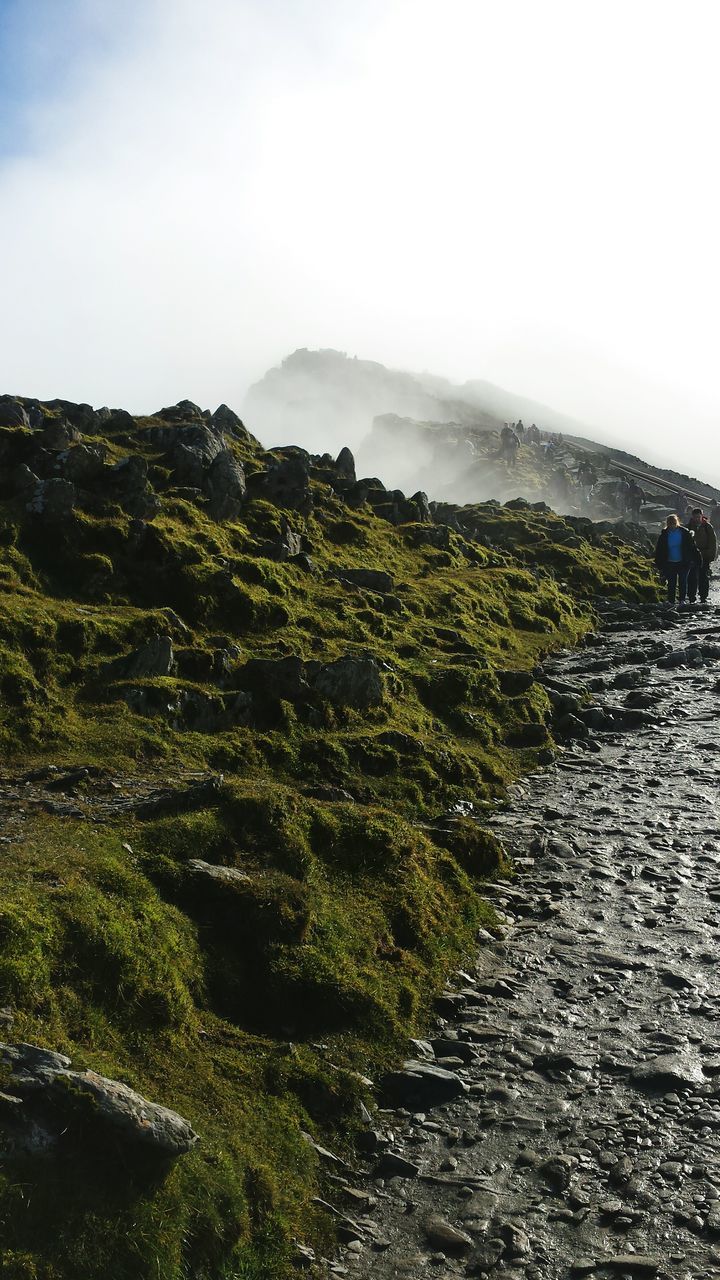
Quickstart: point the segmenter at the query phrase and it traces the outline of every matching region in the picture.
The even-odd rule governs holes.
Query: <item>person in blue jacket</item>
[[[681,524],[678,515],[672,514],[667,517],[666,526],[659,535],[655,551],[655,565],[667,581],[667,600],[674,604],[677,590],[679,606],[686,606],[688,578],[691,567],[697,566],[702,560],[695,543],[694,533]]]

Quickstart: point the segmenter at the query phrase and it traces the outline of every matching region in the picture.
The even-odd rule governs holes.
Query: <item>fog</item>
[[[212,407],[222,401],[241,408],[247,388],[295,347],[333,347],[398,368],[440,374],[459,384],[481,377],[581,421],[595,437],[719,483],[716,443],[720,404],[716,366],[720,257],[716,224],[720,179],[714,162],[718,108],[716,7],[704,0],[685,6],[660,0],[578,5],[574,0],[443,0],[202,0],[0,0],[0,390],[46,398],[60,396],[148,412],[184,397]],[[325,448],[342,445],[349,423],[336,423]]]

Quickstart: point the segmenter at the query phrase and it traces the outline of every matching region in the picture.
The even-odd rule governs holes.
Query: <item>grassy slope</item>
[[[470,546],[453,532],[449,552],[415,545],[418,526],[393,527],[367,509],[351,511],[318,480],[312,517],[287,516],[306,541],[318,572],[259,558],[256,545],[279,528],[281,512],[263,500],[247,503],[242,522],[215,525],[197,505],[168,491],[141,555],[133,550],[129,520],[119,508],[83,510],[51,537],[30,524],[17,501],[1,500],[0,743],[7,775],[44,763],[97,765],[105,778],[176,780],[186,771],[221,770],[226,777],[216,805],[198,812],[142,822],[132,815],[102,824],[32,813],[4,847],[0,911],[0,1001],[16,1011],[12,1038],[37,1042],[131,1085],[189,1118],[202,1142],[161,1181],[125,1164],[119,1152],[71,1135],[57,1160],[0,1166],[0,1274],[28,1280],[118,1280],[282,1276],[293,1237],[329,1245],[329,1226],[310,1204],[321,1174],[301,1128],[342,1146],[369,1091],[357,1072],[375,1077],[423,1025],[431,999],[492,914],[482,901],[481,878],[503,871],[501,853],[474,823],[459,821],[438,831],[437,818],[459,801],[488,802],[538,755],[505,743],[519,724],[542,721],[547,707],[539,686],[514,699],[500,695],[496,671],[531,667],[550,647],[574,643],[589,625],[592,594],[652,595],[654,588],[632,549],[610,539],[593,548],[552,514],[479,507],[472,515],[490,546]],[[102,664],[160,632],[172,634],[178,648],[209,652],[226,643],[239,645],[238,671],[250,657],[331,658],[370,651],[388,666],[388,699],[370,712],[269,701],[255,725],[204,735],[133,714]],[[241,868],[251,878],[230,900],[199,893],[187,861],[196,857]],[[382,568],[395,578],[393,613],[371,592],[342,586],[325,572],[347,566]],[[169,678],[131,682],[172,701],[181,688],[222,696],[201,682]],[[315,799],[309,792],[323,784],[345,789],[356,801]],[[251,470],[267,461],[250,442],[236,448]],[[233,574],[230,598],[215,575],[224,566]],[[109,442],[111,457],[128,453],[128,440]]]

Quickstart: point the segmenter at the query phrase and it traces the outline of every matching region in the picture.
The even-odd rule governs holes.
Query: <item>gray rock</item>
[[[666,1092],[677,1087],[684,1088],[706,1083],[700,1060],[685,1055],[665,1054],[654,1058],[636,1067],[631,1073],[630,1078],[631,1082],[645,1089]]]
[[[720,1234],[720,1207],[713,1205],[705,1221],[705,1229],[710,1233],[714,1235]]]
[[[50,419],[45,421],[40,433],[40,438],[45,449],[53,453],[59,453],[67,451],[73,442],[79,438],[79,432],[72,424],[63,419]]]
[[[204,419],[206,415],[200,407],[187,399],[183,399],[173,406],[165,407],[151,416],[172,423],[184,423]]]
[[[356,471],[354,455],[348,447],[343,447],[340,451],[335,462],[335,468],[341,476],[350,481],[356,482]]]
[[[498,1233],[504,1242],[508,1256],[513,1257],[520,1257],[527,1256],[531,1250],[531,1242],[526,1232],[519,1227],[512,1223],[503,1223],[498,1228]]]
[[[239,514],[246,489],[245,474],[242,466],[229,449],[223,449],[214,458],[204,477],[204,489],[208,496],[208,507],[211,517],[218,521],[235,520]]]
[[[172,471],[174,482],[179,485],[202,488],[205,471],[226,447],[221,433],[204,424],[183,426],[161,426],[148,428],[145,434],[154,446],[167,449],[165,462]]]
[[[0,400],[0,426],[5,427],[19,427],[30,428],[30,421],[28,415],[24,407],[20,402],[9,397],[3,397]]]
[[[19,1115],[13,1117],[13,1130],[10,1135],[11,1150],[38,1151],[36,1143],[39,1132],[45,1135],[45,1148],[52,1148],[73,1125],[75,1116],[81,1113],[84,1123],[90,1122],[99,1137],[105,1131],[111,1130],[130,1146],[140,1146],[164,1158],[175,1158],[192,1149],[198,1139],[188,1122],[175,1112],[152,1102],[120,1082],[104,1077],[91,1070],[79,1071],[71,1070],[71,1059],[31,1044],[0,1044],[0,1061],[5,1069],[7,1089],[19,1098]],[[5,1119],[0,1110],[0,1128]]]
[[[396,1152],[388,1150],[381,1155],[375,1167],[375,1174],[379,1177],[387,1178],[391,1177],[416,1178],[420,1170],[420,1166]]]
[[[578,1162],[576,1158],[560,1154],[550,1158],[540,1166],[540,1170],[549,1185],[559,1190],[566,1190],[570,1185],[574,1171],[577,1167]]]
[[[148,482],[148,466],[144,458],[139,455],[129,455],[104,472],[103,477],[106,482],[109,496],[121,506],[129,515],[139,520],[150,520],[156,515],[160,507],[159,500],[150,488]]]
[[[632,1253],[619,1255],[599,1260],[597,1265],[633,1275],[654,1275],[659,1271],[662,1265],[662,1259],[654,1256],[637,1254]]]
[[[461,1255],[469,1252],[473,1246],[473,1240],[467,1233],[453,1226],[440,1217],[433,1216],[426,1221],[424,1225],[425,1235],[430,1245],[448,1255]]]
[[[61,478],[54,478],[40,481],[34,490],[26,509],[31,514],[50,524],[58,524],[67,521],[73,514],[76,498],[75,486],[71,482]]]
[[[39,477],[31,470],[27,464],[21,462],[12,472],[10,478],[13,492],[21,497],[28,495],[38,490],[41,485]]]
[[[558,717],[555,722],[555,728],[560,735],[567,738],[576,738],[583,739],[588,737],[590,732],[587,725],[580,719],[578,715],[567,713]]]
[[[529,690],[535,682],[535,678],[531,671],[517,670],[508,670],[496,672],[501,693],[510,697],[517,696]]]
[[[432,519],[432,514],[430,505],[427,494],[423,491],[418,491],[408,499],[408,504],[416,510],[410,513],[410,518],[425,524],[430,523]]]
[[[58,461],[61,465],[64,477],[76,483],[86,485],[99,478],[102,473],[106,454],[106,446],[81,443],[73,446],[66,454],[59,455]]]
[[[378,664],[374,658],[367,656],[358,658],[345,657],[322,666],[314,677],[313,685],[317,692],[333,704],[356,707],[362,709],[381,704],[385,700],[387,693],[386,685]]]
[[[174,668],[174,654],[171,636],[164,635],[155,637],[139,648],[129,654],[114,660],[105,666],[104,671],[105,677],[114,680],[146,678],[168,676]]]
[[[301,449],[285,457],[272,461],[266,472],[254,473],[250,478],[252,494],[264,498],[278,506],[296,510],[305,515],[309,515],[313,506],[310,481],[309,455]]]
[[[284,562],[302,553],[302,537],[291,528],[284,516],[281,521],[281,532],[273,538],[259,546],[258,551],[259,555],[277,562]]]
[[[188,867],[201,878],[221,886],[233,887],[240,884],[246,884],[251,882],[251,877],[235,868],[208,863],[200,859],[191,859],[188,863]]]
[[[249,433],[241,420],[235,412],[223,403],[215,410],[210,419],[212,425],[220,434],[225,433],[240,439],[249,439]]]
[[[383,1092],[392,1105],[411,1105],[421,1110],[444,1104],[467,1093],[467,1085],[456,1073],[426,1062],[407,1061],[402,1070],[389,1073],[383,1081]]]
[[[336,571],[337,575],[341,580],[382,594],[392,592],[394,588],[394,580],[390,574],[380,570],[361,568],[343,568]]]

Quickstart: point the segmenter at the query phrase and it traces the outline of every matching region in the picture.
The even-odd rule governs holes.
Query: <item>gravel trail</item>
[[[516,877],[492,892],[502,920],[502,938],[481,937],[477,962],[439,1003],[432,1043],[415,1045],[415,1063],[390,1082],[394,1109],[381,1110],[368,1126],[364,1161],[335,1175],[340,1257],[325,1267],[328,1275],[382,1280],[487,1276],[504,1280],[559,1280],[582,1275],[697,1280],[720,1277],[720,993],[716,972],[720,927],[720,826],[718,819],[720,606],[685,611],[606,606],[602,632],[589,646],[546,663],[542,679],[560,696],[591,690],[598,729],[581,725],[554,765],[523,780],[491,822],[515,859]]]

